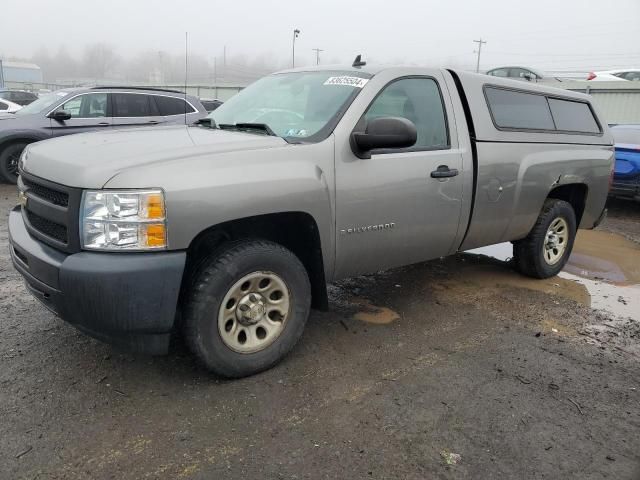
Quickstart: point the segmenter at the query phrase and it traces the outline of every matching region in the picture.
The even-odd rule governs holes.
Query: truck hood
[[[58,183],[72,187],[91,188],[101,188],[114,176],[125,170],[151,164],[180,160],[186,162],[192,159],[204,156],[212,156],[212,161],[220,158],[222,153],[273,148],[288,145],[282,138],[241,132],[225,131],[195,126],[167,126],[105,131],[74,135],[47,140],[30,145],[22,169],[31,174]]]

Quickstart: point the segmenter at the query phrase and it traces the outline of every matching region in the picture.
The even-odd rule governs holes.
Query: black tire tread
[[[12,184],[17,184],[17,176],[11,175],[8,171],[6,163],[5,154],[6,150],[17,145],[22,145],[24,149],[28,144],[28,142],[22,141],[12,141],[12,142],[5,144],[0,151],[0,178],[6,182]]]
[[[557,216],[557,211],[568,209],[573,213],[573,207],[568,202],[558,199],[548,198],[545,201],[537,220],[529,234],[523,239],[513,243],[514,263],[517,270],[524,275],[540,279],[547,278],[556,274],[557,272],[550,275],[548,270],[545,269],[540,261],[540,253],[537,244],[541,237],[546,235],[548,226],[551,220]],[[575,236],[575,215],[573,219],[574,230],[569,239],[569,244],[564,258],[557,264],[555,269],[560,270],[566,262],[571,252]]]
[[[188,347],[203,365],[221,375],[232,378],[243,376],[234,372],[220,370],[212,367],[207,361],[203,346],[200,341],[197,323],[188,320],[193,317],[192,312],[206,305],[208,288],[213,279],[217,277],[220,272],[226,271],[228,266],[231,266],[237,257],[253,253],[257,250],[275,249],[292,258],[303,269],[305,268],[296,256],[282,245],[266,240],[257,240],[245,239],[225,242],[208,255],[201,259],[193,272],[190,288],[185,297],[185,320],[183,326],[183,333],[185,341]],[[295,343],[279,351],[281,357],[287,354],[295,345]],[[279,359],[260,369],[265,370],[277,363]],[[310,282],[306,276],[306,288],[310,292]]]

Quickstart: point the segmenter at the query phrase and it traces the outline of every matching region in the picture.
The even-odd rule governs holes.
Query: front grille
[[[56,205],[61,206],[67,207],[69,202],[69,194],[55,190],[33,182],[27,179],[23,178],[23,182],[24,186],[28,189],[35,195],[52,203]]]
[[[58,224],[31,212],[27,211],[27,216],[30,223],[33,227],[42,233],[58,241],[66,244],[68,240],[67,228],[63,225]]]
[[[82,193],[81,189],[61,185],[20,171],[19,186],[23,191],[26,198],[26,206],[21,209],[27,229],[32,236],[54,248],[69,253],[74,253],[80,251],[79,238],[79,212]]]

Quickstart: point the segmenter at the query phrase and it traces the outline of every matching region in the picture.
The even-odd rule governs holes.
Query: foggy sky
[[[0,30],[0,53],[2,57],[29,57],[43,45],[53,54],[63,44],[72,55],[81,55],[84,47],[90,43],[103,42],[114,46],[118,54],[126,58],[150,49],[179,54],[184,51],[184,32],[189,31],[189,50],[210,59],[222,57],[224,44],[228,55],[245,55],[249,60],[264,56],[282,62],[291,59],[292,28],[299,28],[302,32],[296,43],[296,62],[300,65],[316,63],[313,48],[322,48],[321,62],[350,62],[358,52],[366,59],[380,63],[404,63],[475,68],[474,40],[481,37],[489,43],[483,46],[481,69],[510,64],[525,65],[544,70],[594,70],[625,66],[640,66],[640,0],[451,0],[442,2],[431,0],[327,0],[320,1],[268,0],[190,0],[186,1],[150,0],[68,0],[60,2],[48,0],[2,0],[2,26]]]

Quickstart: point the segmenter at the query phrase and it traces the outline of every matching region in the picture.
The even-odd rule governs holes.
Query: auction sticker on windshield
[[[324,83],[324,85],[329,85],[350,86],[358,88],[363,88],[369,80],[367,79],[350,76],[337,76],[328,78]]]

